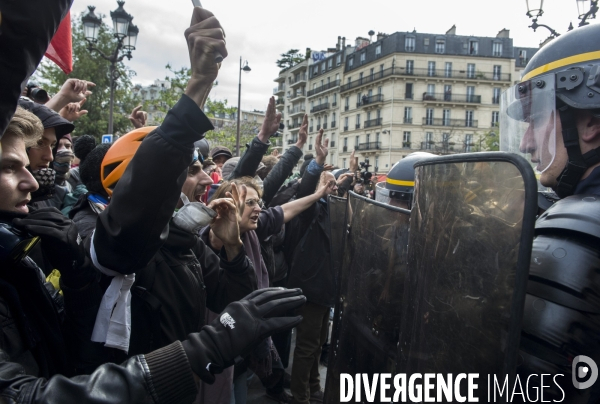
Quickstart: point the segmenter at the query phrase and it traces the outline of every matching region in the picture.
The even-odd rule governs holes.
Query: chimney
[[[346,45],[346,38],[344,37],[342,37],[342,49],[345,49]]]
[[[337,51],[339,51],[341,46],[341,36],[338,36],[338,40],[336,46]]]
[[[375,33],[373,30],[371,30],[368,32],[369,38],[369,43],[372,43],[372,38]]]
[[[387,36],[386,34],[379,32],[378,33],[376,39],[378,41],[379,41]]]
[[[446,35],[456,35],[456,25],[453,25],[446,33]]]
[[[496,37],[499,38],[509,38],[510,31],[509,30],[505,28],[498,32],[498,33]]]

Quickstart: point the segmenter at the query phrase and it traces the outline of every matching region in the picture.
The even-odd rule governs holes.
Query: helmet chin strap
[[[579,143],[579,137],[576,125],[575,110],[564,103],[563,105],[558,107],[562,126],[562,137],[568,156],[568,161],[566,166],[557,179],[558,183],[555,189],[555,191],[560,198],[564,198],[573,194],[577,185],[588,168],[600,162],[600,147],[592,150],[582,155]]]

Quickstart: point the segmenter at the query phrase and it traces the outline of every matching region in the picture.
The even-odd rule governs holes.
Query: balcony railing
[[[478,127],[478,120],[456,119],[432,118],[425,117],[423,120],[423,125],[432,126],[438,126],[459,127]]]
[[[349,105],[345,105],[344,110],[347,111],[349,110]]]
[[[315,113],[321,111],[326,110],[330,108],[330,104],[328,103],[322,103],[322,104],[315,106],[310,110],[311,113]]]
[[[285,85],[279,85],[279,86],[274,88],[273,93],[275,95],[280,94],[278,93],[283,93],[285,90]]]
[[[331,141],[330,143],[330,147],[333,148],[335,147],[335,141]]]
[[[357,103],[357,107],[364,106],[369,106],[370,104],[374,104],[378,103],[383,102],[383,95],[381,94],[377,94],[375,95],[362,97],[360,101]]]
[[[439,93],[429,93],[425,92],[422,97],[423,101],[449,102],[460,103],[481,103],[481,95],[465,94]]]
[[[343,146],[342,151],[343,152],[347,152],[348,150],[348,146]]]
[[[332,121],[331,123],[331,127],[332,129],[336,127],[336,121]]]
[[[500,102],[500,96],[494,97],[493,95],[492,99],[492,103],[495,104],[499,104]]]
[[[321,128],[321,126],[319,123],[316,127],[316,129],[318,132]]]
[[[405,99],[413,99],[414,96],[413,93],[405,93]]]
[[[357,147],[356,149],[360,151],[376,150],[380,150],[381,148],[381,142],[368,142],[366,143],[360,143]]]
[[[291,101],[292,100],[297,99],[297,98],[304,97],[306,96],[304,91],[298,91],[294,93],[290,96]]]
[[[287,128],[290,130],[292,130],[299,129],[301,125],[301,122],[294,122]]]
[[[328,127],[327,123],[324,123],[322,126],[323,129],[327,129],[327,125]]]
[[[380,126],[382,123],[382,119],[380,118],[376,118],[378,119],[373,119],[365,121],[364,124],[364,128],[368,128],[376,126]]]
[[[343,130],[346,131],[348,131],[349,126],[348,128],[348,126],[344,126]]]
[[[328,83],[307,92],[307,96],[310,97],[325,91],[339,86],[340,84],[340,80],[335,80],[335,81]]]
[[[334,108],[337,106],[337,102],[333,102],[331,105],[333,109]]]
[[[305,74],[300,74],[298,77],[291,81],[291,86],[293,87],[303,82],[306,82],[307,78],[307,75]]]
[[[360,129],[361,124],[360,123],[356,123],[358,124],[355,124],[355,129]]]
[[[459,70],[446,71],[445,69],[440,69],[414,68],[408,71],[403,67],[392,67],[351,82],[341,86],[340,91],[345,92],[360,86],[391,76],[433,77],[458,79],[462,79],[486,81],[500,81],[511,82],[511,73],[501,73]]]
[[[403,122],[406,124],[412,124],[413,122],[412,116],[411,118],[409,118],[405,117]]]
[[[276,105],[283,105],[285,104],[285,100],[282,98],[278,98],[276,101]]]
[[[293,108],[288,111],[289,116],[292,116],[298,114],[304,114],[305,112],[305,106],[298,106]]]

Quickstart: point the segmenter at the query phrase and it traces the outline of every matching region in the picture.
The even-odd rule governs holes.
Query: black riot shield
[[[343,242],[346,226],[345,220],[347,200],[346,198],[342,198],[330,195],[328,198],[328,203],[330,226],[331,231],[330,238],[331,249],[330,247],[332,265],[335,274],[339,274],[339,269],[341,265],[343,250]]]
[[[339,289],[329,355],[329,362],[325,393],[325,402],[331,404],[340,402],[340,374],[345,373],[394,373],[395,369],[403,286],[406,268],[406,255],[408,239],[409,211],[397,208],[365,198],[351,192],[348,199],[343,253],[338,281]],[[332,214],[332,244],[335,239]]]
[[[479,402],[486,402],[486,375],[496,375],[500,381],[507,376],[512,380],[516,366],[522,317],[537,205],[536,180],[533,171],[526,161],[518,156],[504,153],[478,153],[440,157],[416,164],[415,195],[411,213],[407,276],[405,284],[397,372],[409,375],[417,373],[456,374],[475,373],[480,375]]]

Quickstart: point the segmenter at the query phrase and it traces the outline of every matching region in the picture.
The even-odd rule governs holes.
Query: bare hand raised
[[[328,154],[328,144],[329,142],[327,138],[323,143],[322,141],[323,133],[323,129],[321,129],[316,137],[315,144],[316,158],[316,162],[321,166],[323,166],[326,158]]]
[[[264,143],[268,143],[269,139],[274,133],[278,131],[282,116],[280,112],[276,112],[275,104],[275,100],[273,96],[269,100],[268,106],[262,126],[258,135],[259,140]]]

